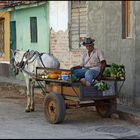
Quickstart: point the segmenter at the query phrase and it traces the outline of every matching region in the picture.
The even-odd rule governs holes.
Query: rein
[[[16,65],[17,68],[22,70],[22,69],[24,65],[24,61],[23,60],[27,52],[25,52],[21,60],[21,62],[18,62]]]

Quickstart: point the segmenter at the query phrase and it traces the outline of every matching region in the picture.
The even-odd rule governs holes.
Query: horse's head
[[[15,74],[16,76],[19,72],[20,69],[21,71],[22,67],[23,69],[24,63],[26,60],[25,56],[24,58],[25,52],[26,51],[20,50],[14,50],[16,51],[11,50],[12,52],[12,67]]]

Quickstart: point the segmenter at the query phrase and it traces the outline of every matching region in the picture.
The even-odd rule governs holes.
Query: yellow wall
[[[0,12],[0,17],[5,19],[4,24],[5,35],[4,36],[4,55],[5,53],[4,57],[0,57],[0,61],[10,61],[10,24],[9,26],[10,20],[10,14],[7,12]]]

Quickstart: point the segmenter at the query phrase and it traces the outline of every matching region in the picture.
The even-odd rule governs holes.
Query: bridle
[[[27,52],[26,51],[22,57],[21,61],[20,62],[16,62],[15,58],[14,61],[14,63],[16,67],[22,71],[22,70],[25,66],[25,62],[23,60]],[[16,55],[16,54],[15,53],[15,55]]]
[[[28,49],[23,55],[21,61],[20,62],[16,62],[15,58],[13,58],[14,60],[14,66],[19,70],[22,72],[26,65],[27,65],[34,62],[34,61],[38,56],[40,60],[44,68],[45,66],[43,62],[41,56],[44,54],[42,53],[37,52],[39,51],[34,51],[32,55],[29,57],[27,57],[31,54],[30,53]],[[26,61],[24,61],[24,58],[26,58]],[[15,57],[16,53],[16,51],[14,55]],[[34,58],[32,61],[31,59],[34,57]],[[37,55],[36,56],[36,57],[33,56]],[[17,73],[18,75],[18,72]]]

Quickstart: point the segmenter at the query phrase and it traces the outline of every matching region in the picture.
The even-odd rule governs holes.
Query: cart
[[[45,70],[49,71],[54,69],[38,67],[36,69],[36,75],[35,79],[40,86],[45,96],[44,103],[44,111],[45,117],[49,123],[54,124],[61,123],[64,121],[66,113],[66,109],[83,107],[90,106],[95,106],[97,113],[103,117],[110,117],[111,114],[117,110],[117,100],[118,92],[120,92],[120,90],[125,80],[116,79],[108,78],[103,77],[102,80],[106,81],[110,86],[109,90],[104,91],[100,91],[95,88],[94,86],[88,87],[83,86],[80,82],[70,82],[72,81],[53,79],[43,78],[38,74],[40,70]],[[71,70],[63,69],[57,69],[57,71],[69,71]],[[118,82],[122,82],[122,84],[119,89],[118,87]],[[108,68],[111,65],[107,65]],[[40,83],[44,82],[44,84]]]

